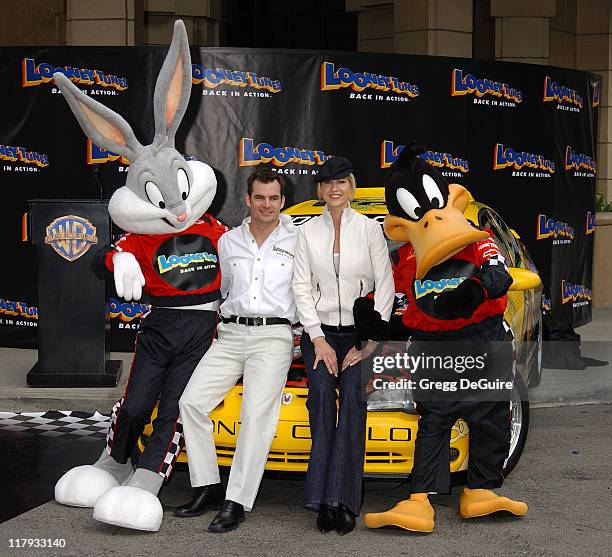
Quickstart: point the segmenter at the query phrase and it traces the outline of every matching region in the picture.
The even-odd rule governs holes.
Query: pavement
[[[131,353],[112,353],[110,358],[124,360],[123,372],[118,385],[113,388],[41,388],[27,387],[26,374],[37,361],[37,350],[0,348],[0,411],[23,412],[54,410],[69,410],[96,411],[108,415],[114,403],[123,395],[131,361]],[[542,381],[539,387],[530,390],[529,394],[532,407],[612,402],[612,307],[594,308],[592,322],[576,330],[582,337],[582,355],[609,361],[608,365],[601,367],[590,367],[583,371],[544,369]]]
[[[542,383],[537,387],[529,390],[530,404],[534,407],[557,405],[565,405],[612,402],[612,307],[602,308],[593,308],[593,319],[590,323],[576,329],[577,333],[581,335],[582,346],[581,351],[582,356],[608,361],[607,365],[600,367],[589,367],[584,370],[543,369]]]
[[[109,414],[115,402],[123,396],[132,357],[132,353],[111,353],[111,359],[119,359],[123,361],[123,371],[117,386],[113,388],[92,387],[88,388],[52,388],[28,387],[26,380],[27,374],[38,360],[38,350],[6,348],[0,348],[0,411],[11,412],[28,412],[52,410],[63,410],[98,411],[103,414]]]
[[[431,535],[417,535],[394,529],[367,530],[360,516],[355,532],[341,538],[334,532],[322,535],[315,528],[315,514],[302,508],[303,479],[294,475],[265,476],[253,510],[238,530],[225,534],[211,534],[205,530],[215,513],[188,519],[179,519],[173,516],[173,508],[191,498],[188,473],[183,469],[176,472],[172,481],[159,495],[165,508],[161,530],[156,533],[138,532],[110,526],[93,520],[91,509],[65,507],[51,501],[0,525],[0,555],[5,556],[149,556],[316,556],[429,556],[486,557],[587,555],[591,557],[609,557],[612,546],[612,489],[610,480],[612,405],[598,404],[563,407],[540,408],[532,412],[529,436],[522,458],[499,493],[528,501],[529,511],[524,519],[493,517],[465,520],[457,516],[458,500],[462,487],[456,487],[451,494],[431,496],[436,512],[436,527]],[[364,513],[386,510],[407,495],[406,483],[367,480],[365,484]],[[11,548],[9,544],[24,539],[64,540],[65,548]]]

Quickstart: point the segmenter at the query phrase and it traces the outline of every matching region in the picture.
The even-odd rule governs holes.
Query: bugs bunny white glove
[[[145,279],[138,262],[133,254],[128,252],[117,252],[112,257],[114,272],[114,279],[116,291],[118,295],[128,301],[140,299],[142,294],[142,288],[145,284]]]

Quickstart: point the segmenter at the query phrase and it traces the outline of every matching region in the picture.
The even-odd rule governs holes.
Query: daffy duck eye
[[[441,209],[445,204],[445,200],[443,195],[433,178],[426,174],[424,174],[422,179],[424,190],[428,198],[432,208]]]
[[[399,188],[396,192],[396,197],[401,207],[409,218],[412,220],[418,221],[424,214],[423,208],[419,204],[416,198],[408,191],[404,188]]]

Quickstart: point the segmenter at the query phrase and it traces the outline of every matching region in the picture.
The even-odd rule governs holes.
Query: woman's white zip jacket
[[[344,209],[341,218],[339,276],[336,277],[333,259],[334,225],[330,214],[326,207],[323,214],[298,227],[298,239],[294,261],[293,288],[298,316],[305,330],[312,339],[323,335],[321,324],[337,326],[354,325],[353,310],[354,300],[374,290],[375,309],[380,313],[383,320],[389,321],[395,294],[395,289],[388,249],[380,224],[350,208]]]

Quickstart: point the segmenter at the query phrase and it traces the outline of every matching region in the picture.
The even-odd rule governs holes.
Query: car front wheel
[[[509,475],[519,461],[525,446],[529,427],[530,409],[527,389],[523,377],[518,371],[515,375],[511,398],[511,437],[509,454],[504,466],[504,476]]]

